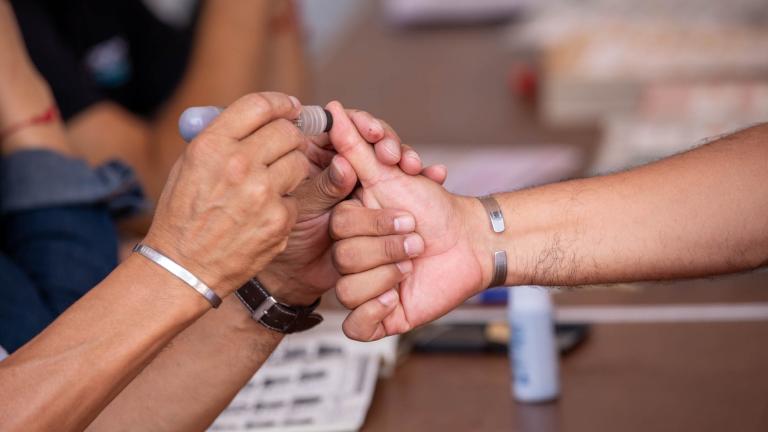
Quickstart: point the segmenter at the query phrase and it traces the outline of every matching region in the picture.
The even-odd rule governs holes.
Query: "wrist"
[[[135,285],[149,288],[146,294],[149,296],[148,301],[152,304],[173,305],[172,310],[164,306],[166,315],[171,316],[185,317],[182,321],[195,318],[211,308],[210,303],[192,288],[174,275],[147,258],[134,253],[118,266],[119,271],[116,275],[127,277],[131,282],[125,285]],[[131,292],[138,292],[134,287]],[[140,280],[140,284],[135,283]]]
[[[234,295],[224,298],[222,304],[216,314],[210,314],[212,320],[218,321],[212,327],[217,329],[226,328],[229,334],[233,334],[240,341],[251,339],[263,342],[263,338],[268,337],[272,339],[276,344],[285,334],[271,330],[264,326],[254,319],[246,306],[244,306],[243,302]]]
[[[48,84],[31,64],[26,61],[19,61],[18,63],[2,70],[6,73],[3,81],[0,85],[0,112],[3,122],[8,123],[4,126],[26,120],[30,117],[38,114],[56,102]]]
[[[475,289],[475,293],[480,292],[488,288],[493,276],[493,252],[499,249],[495,247],[498,241],[494,238],[489,222],[488,215],[483,206],[477,198],[461,196],[457,197],[461,215],[464,224],[465,236],[468,240],[473,257],[480,269],[480,279]]]
[[[231,277],[227,277],[204,263],[194,258],[195,254],[184,251],[184,248],[179,246],[178,242],[168,240],[169,236],[157,235],[151,228],[150,231],[141,243],[155,250],[176,263],[205,284],[222,299],[229,295],[240,286],[239,281],[235,280]],[[242,281],[243,284],[247,279]]]
[[[307,306],[312,304],[318,299],[319,295],[311,293],[307,288],[290,276],[268,266],[261,272],[256,277],[268,292],[279,302],[291,306]]]

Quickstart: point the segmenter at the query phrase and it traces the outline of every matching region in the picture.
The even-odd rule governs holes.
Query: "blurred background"
[[[716,136],[768,120],[768,4],[763,0],[632,1],[628,0],[449,0],[315,1],[300,2],[310,61],[310,98],[321,103],[335,98],[385,119],[431,163],[448,163],[450,189],[471,194],[518,188],[572,177],[620,170],[689,149]],[[561,366],[562,393],[558,403],[533,406],[512,402],[505,374],[509,373],[503,354],[410,354],[388,380],[380,381],[364,430],[624,430],[765,430],[768,426],[767,371],[768,349],[755,342],[768,336],[766,276],[765,272],[704,280],[583,288],[554,294],[559,323],[592,323],[587,341],[564,357]],[[458,335],[426,346],[426,350],[489,351],[492,343],[479,343],[470,330],[443,325]],[[452,322],[504,321],[503,308],[488,305],[504,299],[504,292],[476,300],[486,307],[469,308]]]
[[[115,155],[92,150],[108,136],[114,149],[177,141],[175,120],[189,105],[225,105],[248,91],[277,90],[296,94],[306,104],[324,104],[335,99],[384,119],[430,163],[445,163],[449,170],[448,189],[474,195],[533,186],[569,178],[621,170],[689,149],[714,137],[768,120],[768,3],[764,0],[647,0],[309,0],[261,2],[230,0],[230,11],[215,14],[217,1],[171,0],[103,2],[13,1],[32,58],[52,87],[72,139],[81,144],[92,163]],[[504,289],[486,293],[430,328],[366,347],[343,340],[332,309],[325,329],[287,341],[212,429],[225,430],[524,431],[768,430],[768,274],[758,272],[703,280],[593,287],[558,291],[553,295],[561,352],[559,400],[543,404],[515,403],[511,394]],[[320,354],[345,352],[346,357],[331,361],[324,379],[290,391],[316,393],[321,386],[334,403],[307,399],[303,409],[313,412],[316,425],[281,423],[293,414],[259,399],[275,393],[273,375],[310,376],[295,372],[291,362],[312,350]],[[153,197],[164,182],[139,162],[134,166]],[[238,14],[234,5],[270,4],[268,15]],[[176,158],[178,146],[160,157]],[[251,38],[232,37],[244,29]]]
[[[428,163],[447,163],[450,190],[474,194],[525,187],[572,177],[620,170],[689,149],[715,137],[768,119],[768,5],[764,0],[688,0],[675,2],[616,0],[384,0],[378,1],[308,0],[298,3],[304,27],[309,69],[307,99],[320,104],[335,98],[389,121],[404,140],[421,151]],[[768,427],[767,370],[768,350],[758,342],[768,336],[768,276],[764,272],[703,280],[584,288],[555,293],[556,318],[560,324],[590,324],[587,339],[561,358],[561,398],[554,404],[529,405],[512,402],[509,386],[509,367],[502,348],[496,355],[495,343],[504,343],[505,332],[495,337],[492,323],[477,332],[478,323],[504,322],[504,291],[489,294],[449,317],[422,336],[400,341],[400,361],[390,377],[379,381],[363,430],[518,430],[529,431],[764,430]]]

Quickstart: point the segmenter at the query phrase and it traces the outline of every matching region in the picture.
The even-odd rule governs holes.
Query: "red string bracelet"
[[[297,6],[293,0],[289,0],[286,5],[278,16],[273,17],[269,23],[270,30],[275,33],[291,32],[298,31],[300,27],[299,24]]]
[[[59,112],[57,107],[54,103],[42,113],[8,127],[0,132],[0,141],[17,132],[22,129],[33,126],[50,123],[58,119]]]

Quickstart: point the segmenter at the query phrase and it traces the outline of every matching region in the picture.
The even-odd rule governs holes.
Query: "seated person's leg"
[[[130,212],[142,203],[141,192],[131,171],[124,166],[115,163],[94,169],[82,161],[62,154],[55,148],[49,148],[31,131],[42,127],[32,126],[27,135],[13,135],[13,145],[6,146],[9,140],[3,142],[3,157],[0,161],[0,232],[3,252],[25,273],[41,294],[41,298],[53,312],[50,321],[105,277],[117,265],[117,236],[110,212]],[[15,305],[22,309],[27,306]]]
[[[54,319],[54,315],[44,302],[32,281],[4,254],[0,254],[0,295],[3,299],[0,303],[0,346],[10,353],[14,351],[41,331]]]
[[[115,230],[108,210],[126,211],[141,203],[140,191],[130,170],[116,162],[94,170],[77,158],[77,154],[67,138],[63,125],[55,112],[54,100],[48,87],[28,58],[9,6],[0,2],[0,28],[7,37],[0,40],[0,128],[0,140],[2,155],[0,162],[0,233],[2,252],[26,277],[40,294],[40,298],[50,309],[49,321],[103,278],[117,263]],[[5,305],[23,312],[28,305],[23,301],[18,305],[3,297]]]
[[[77,205],[37,209],[14,212],[4,216],[0,225],[3,241],[2,248],[12,255],[12,259],[26,274],[39,291],[43,300],[55,314],[48,319],[52,320],[109,274],[117,264],[117,237],[113,222],[104,205],[96,204]]]

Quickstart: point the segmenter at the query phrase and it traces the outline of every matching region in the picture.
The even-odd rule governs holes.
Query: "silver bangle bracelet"
[[[496,233],[501,233],[505,231],[505,222],[501,208],[496,199],[492,195],[484,196],[478,198],[486,210],[489,216],[492,230]]]
[[[157,264],[190,286],[207,300],[211,304],[213,308],[218,308],[222,301],[218,295],[203,282],[186,269],[171,259],[154,249],[144,244],[138,244],[134,246],[133,251],[145,257],[151,261]]]
[[[505,232],[505,220],[501,208],[496,199],[489,195],[478,198],[488,214],[493,232],[498,234]],[[505,250],[498,250],[493,252],[493,275],[489,287],[494,287],[503,285],[507,278],[507,255]]]

